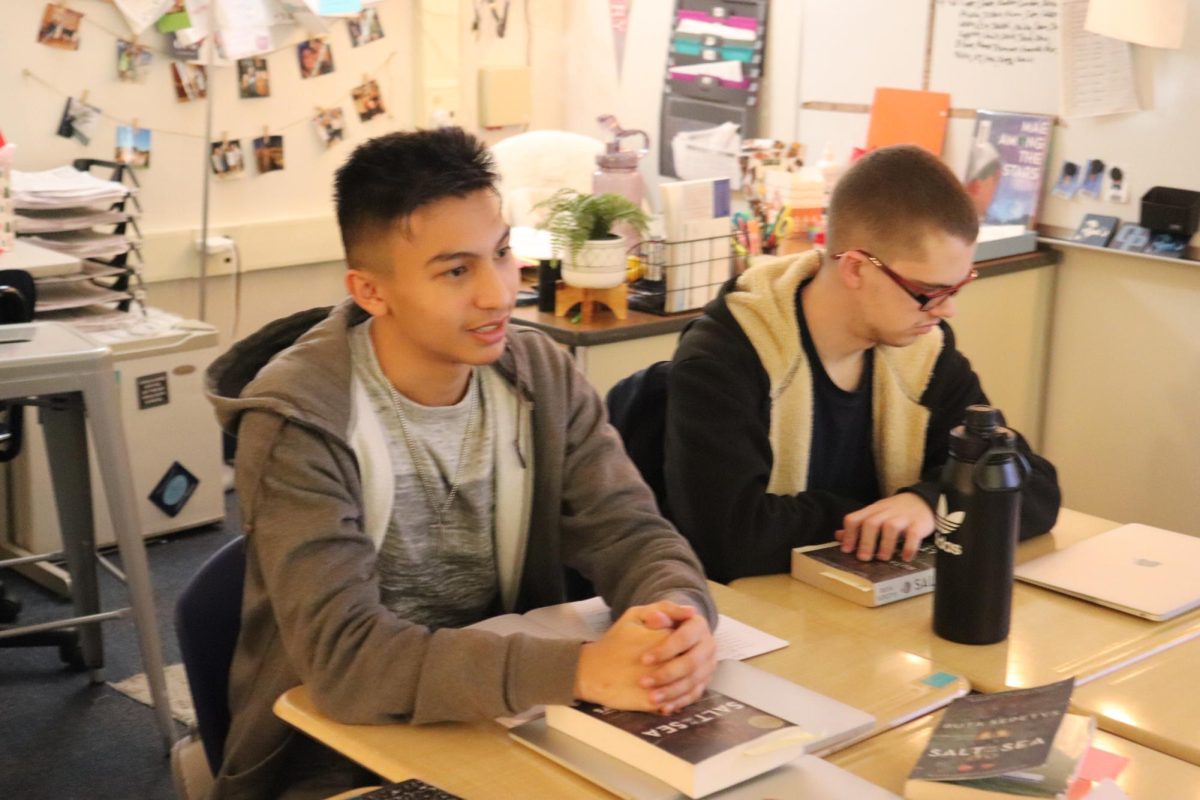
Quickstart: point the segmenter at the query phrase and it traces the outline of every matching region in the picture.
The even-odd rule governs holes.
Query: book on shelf
[[[842,553],[838,542],[795,548],[792,552],[792,576],[796,579],[863,606],[874,607],[932,592],[935,584],[935,548],[931,545],[923,545],[910,563],[897,558],[887,561],[860,561],[854,553]]]
[[[976,124],[964,181],[965,188],[974,202],[982,223],[990,225],[1006,225],[1019,224],[1030,229],[1035,229],[1054,118],[1046,115],[1010,113],[981,110],[976,113]]]
[[[523,614],[507,614],[489,618],[468,627],[475,629],[488,630],[501,635],[520,633],[547,638],[572,638],[588,641],[598,640],[612,624],[611,610],[601,597],[533,609]],[[786,647],[788,642],[754,627],[721,614],[714,635],[717,645],[717,659],[742,660]]]
[[[695,799],[763,774],[810,752],[820,752],[859,737],[874,726],[873,716],[742,662],[726,661],[721,663],[707,692],[696,702],[670,715],[616,710],[589,703],[547,706],[544,726],[652,777]],[[564,763],[590,778],[596,779],[582,763]]]
[[[1087,214],[1071,237],[1072,242],[1099,247],[1107,247],[1112,239],[1120,222],[1117,217],[1097,214]]]
[[[967,800],[1016,797],[1067,798],[1091,745],[1095,729],[1094,719],[1066,712],[1073,685],[1073,678],[1053,684],[992,694],[970,695],[952,702],[931,735],[930,740],[905,785],[905,797],[911,800]]]

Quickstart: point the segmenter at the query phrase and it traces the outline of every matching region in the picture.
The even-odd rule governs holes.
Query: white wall
[[[200,226],[202,188],[207,162],[204,102],[178,103],[175,99],[168,56],[157,52],[144,83],[118,82],[115,68],[116,34],[128,35],[124,20],[110,3],[79,2],[73,7],[85,13],[78,51],[62,51],[35,43],[42,3],[5,3],[4,46],[0,48],[0,128],[18,147],[15,168],[29,171],[51,168],[81,157],[112,158],[117,120],[153,129],[151,167],[137,172],[145,214],[141,223],[147,239],[147,280],[193,277],[199,269],[190,241]],[[335,22],[330,35],[336,71],[329,75],[301,80],[293,43],[303,37],[297,32],[285,47],[269,55],[271,97],[245,100],[237,95],[235,66],[214,67],[208,81],[214,104],[213,134],[241,138],[248,153],[251,139],[262,135],[264,125],[285,137],[285,170],[260,175],[248,164],[246,178],[211,182],[211,226],[219,231],[235,227],[260,226],[288,220],[329,219],[332,213],[331,174],[358,140],[412,125],[411,49],[411,9],[409,0],[385,0],[378,6],[386,37],[358,48],[351,47],[345,23]],[[53,135],[67,94],[78,96],[84,89],[105,114],[89,146]],[[346,115],[346,142],[326,151],[308,123],[316,107],[342,106]],[[380,81],[387,114],[362,124],[355,115],[349,92],[368,74]],[[165,51],[165,39],[150,30],[139,41]],[[312,260],[337,256],[336,242],[312,254]],[[53,87],[21,74],[25,68]]]
[[[478,67],[532,62],[533,102],[531,128],[563,127],[563,6],[556,0],[513,2],[505,38],[497,37],[491,20],[486,18],[478,36],[470,31],[472,0],[441,3],[439,10],[458,17],[424,41],[418,39],[415,0],[382,0],[378,6],[385,36],[378,41],[353,49],[344,22],[330,24],[335,72],[310,80],[300,80],[294,43],[304,36],[297,31],[287,45],[269,56],[271,97],[241,100],[236,93],[236,67],[215,67],[209,79],[214,105],[214,134],[242,138],[244,151],[265,126],[285,138],[285,170],[261,175],[249,164],[245,178],[211,182],[210,232],[232,235],[239,244],[242,269],[250,272],[300,265],[330,265],[342,259],[331,197],[333,173],[358,142],[386,132],[429,124],[417,110],[418,47],[453,55],[454,45],[459,48],[461,123],[474,129]],[[109,2],[83,0],[71,6],[85,14],[79,51],[58,51],[35,42],[43,3],[5,1],[0,40],[0,130],[18,147],[15,167],[25,171],[49,169],[82,157],[112,159],[116,125],[133,122],[153,129],[151,167],[138,171],[144,215],[141,220],[150,302],[192,317],[197,314],[199,262],[193,243],[200,228],[203,184],[208,162],[204,103],[176,103],[167,55],[157,52],[144,83],[121,83],[115,75],[116,36],[128,36],[123,19]],[[66,96],[84,92],[105,113],[89,146],[54,135]],[[380,81],[388,113],[362,124],[356,117],[349,92],[367,73]],[[346,117],[346,141],[326,151],[308,123],[316,107],[342,106]],[[210,320],[226,317],[219,277],[232,269],[219,259],[209,258]],[[259,296],[257,291],[279,291],[280,281],[245,281],[246,307],[280,309],[275,295]],[[341,281],[317,282],[335,295],[314,298],[302,272],[296,274],[297,308],[337,299]],[[139,42],[165,51],[165,39],[151,30]],[[517,127],[477,132],[492,141],[521,130]]]
[[[1141,522],[1200,535],[1200,270],[1198,265],[1131,257],[1084,249],[1064,249],[1054,304],[1044,451],[1058,466],[1065,504],[1111,520]]]

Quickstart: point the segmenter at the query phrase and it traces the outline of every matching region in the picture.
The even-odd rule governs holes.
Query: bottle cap
[[[970,405],[966,410],[964,424],[970,434],[987,437],[995,432],[996,428],[1000,426],[1002,420],[999,410],[993,407],[985,405]]]

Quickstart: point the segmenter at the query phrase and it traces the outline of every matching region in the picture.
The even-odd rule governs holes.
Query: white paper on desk
[[[1142,45],[1165,48],[1180,48],[1183,40],[1187,15],[1186,0],[1090,0],[1085,25],[1085,29],[1093,33]]]
[[[1060,23],[1061,39],[1059,56],[1060,112],[1065,118],[1099,116],[1140,110],[1134,84],[1131,47],[1128,43],[1089,32],[1084,29],[1088,0],[1062,0],[1060,8]]]
[[[510,614],[493,617],[471,625],[468,629],[487,630],[502,635],[520,633],[551,638],[568,638],[589,641],[599,639],[611,625],[611,610],[602,598],[594,597],[586,600],[538,608],[522,615]],[[715,636],[718,660],[742,660],[786,647],[787,641],[721,614]]]
[[[126,20],[132,33],[138,35],[160,18],[171,6],[174,0],[115,0],[115,5]]]

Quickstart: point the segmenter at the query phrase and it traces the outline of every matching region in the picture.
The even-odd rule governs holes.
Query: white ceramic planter
[[[574,259],[569,253],[564,254],[562,268],[562,278],[568,285],[584,288],[611,288],[621,285],[626,279],[626,252],[627,246],[624,238],[617,237],[612,239],[598,240],[588,240]]]

